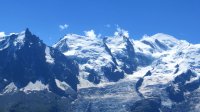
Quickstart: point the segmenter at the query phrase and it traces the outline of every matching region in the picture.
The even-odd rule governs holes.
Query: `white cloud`
[[[68,28],[70,26],[66,24],[63,25],[59,25],[59,28],[62,30],[64,30]]]
[[[5,32],[0,32],[0,37],[5,37],[6,36]]]
[[[86,36],[92,38],[96,38],[96,34],[95,34],[94,30],[90,30],[88,31],[84,31],[85,35]]]
[[[128,31],[125,30],[121,28],[117,25],[117,31],[113,34],[116,36],[123,36],[128,38],[129,36],[129,35]]]

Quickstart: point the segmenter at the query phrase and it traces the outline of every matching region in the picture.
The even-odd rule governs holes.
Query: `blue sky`
[[[200,0],[1,0],[0,7],[0,32],[4,31],[4,32],[8,33],[15,32],[19,32],[23,30],[27,27],[35,34],[39,36],[43,41],[49,45],[51,45],[57,41],[66,34],[69,33],[83,34],[83,31],[94,29],[97,34],[108,35],[112,35],[116,29],[116,25],[118,25],[122,28],[129,31],[131,37],[135,39],[140,39],[144,34],[151,35],[158,33],[164,33],[172,35],[179,39],[184,39],[190,42],[195,43],[200,43]],[[59,25],[66,25],[62,27],[64,30],[59,29]]]

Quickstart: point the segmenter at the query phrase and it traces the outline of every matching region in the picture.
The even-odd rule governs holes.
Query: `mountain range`
[[[35,35],[27,29],[25,31],[8,35],[0,38],[0,111],[7,112],[17,112],[28,111],[33,112],[37,111],[46,112],[114,112],[199,112],[200,104],[200,54],[200,44],[192,44],[184,40],[179,40],[172,36],[166,34],[160,33],[150,36],[145,35],[141,40],[135,40],[127,35],[127,32],[119,28],[114,36],[106,37],[100,37],[93,35],[89,35],[83,36],[75,34],[68,34],[51,47],[47,45]]]

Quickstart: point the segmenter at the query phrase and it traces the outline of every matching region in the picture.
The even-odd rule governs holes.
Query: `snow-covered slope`
[[[169,35],[164,34],[160,33],[156,34],[152,36],[148,36],[146,35],[140,40],[134,40],[133,42],[136,47],[136,52],[142,52],[146,54],[151,54],[160,53],[164,51],[169,50],[176,46],[180,43],[180,41]]]
[[[56,44],[53,47],[57,48],[65,54],[66,56],[71,58],[75,60],[79,63],[79,73],[80,87],[86,87],[94,85],[92,84],[96,84],[103,83],[113,81],[118,81],[119,79],[124,77],[124,72],[119,69],[117,64],[116,64],[115,60],[110,53],[109,49],[104,42],[100,39],[96,37],[83,36],[72,34],[68,34]]]
[[[103,38],[92,38],[85,36],[76,35],[74,34],[66,36],[53,46],[63,52],[66,56],[70,56],[78,62],[80,66],[80,77],[79,75],[80,85],[83,89],[79,88],[80,99],[77,100],[74,105],[78,105],[77,109],[78,111],[85,110],[81,107],[84,105],[88,106],[86,110],[101,111],[94,107],[104,106],[102,108],[108,111],[112,110],[120,105],[129,105],[131,111],[135,107],[127,103],[149,102],[154,103],[158,106],[156,110],[168,111],[172,110],[176,111],[175,107],[179,108],[182,104],[176,104],[188,100],[192,100],[187,96],[194,95],[193,92],[197,92],[200,85],[200,77],[199,79],[200,71],[200,59],[199,61],[200,51],[199,44],[195,45],[183,40],[179,40],[172,36],[165,34],[159,33],[152,36],[145,36],[140,40],[134,40],[128,36],[128,32],[121,29],[118,29],[114,36]],[[105,72],[102,72],[100,68],[111,65],[110,63],[116,66],[117,70],[121,71],[125,73],[124,77],[120,81],[114,83],[109,81],[105,75]],[[99,82],[101,86],[95,86],[93,82],[88,79],[89,74],[94,74],[99,77],[101,77]],[[109,99],[111,99],[116,103],[119,99],[122,103],[110,104]],[[116,110],[121,111],[128,111],[126,106]],[[105,106],[100,102],[104,102],[114,106],[109,107]],[[129,95],[130,91],[129,86],[133,86],[134,90],[132,90],[132,96]],[[127,85],[121,88],[122,92],[117,93],[119,86]],[[134,98],[138,100],[138,102],[133,101],[124,97]],[[88,72],[86,68],[88,68],[96,72]],[[192,107],[196,107],[195,103]],[[112,75],[114,78],[116,75]]]

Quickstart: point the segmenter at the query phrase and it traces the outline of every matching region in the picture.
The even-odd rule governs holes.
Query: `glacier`
[[[31,33],[28,29],[22,32],[4,36],[0,38],[0,100],[9,103],[10,105],[1,104],[0,109],[22,109],[19,107],[25,107],[31,110],[37,109],[38,105],[43,106],[45,111],[72,112],[139,112],[199,112],[200,94],[200,44],[194,44],[190,43],[185,40],[179,40],[170,35],[159,33],[151,36],[145,35],[139,40],[130,37],[128,31],[118,28],[113,36],[97,36],[93,30],[84,33],[86,35],[67,34],[51,47],[42,42],[38,37]],[[29,101],[33,101],[32,105],[34,109],[27,106]],[[24,98],[23,102],[20,98]],[[49,101],[49,104],[44,103]],[[13,98],[16,100],[9,100]]]

